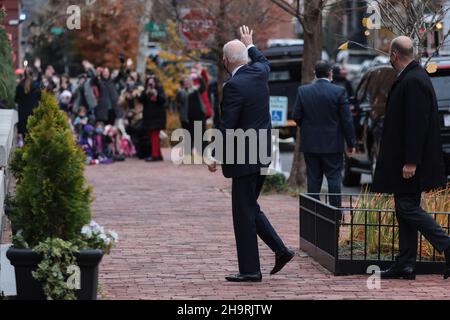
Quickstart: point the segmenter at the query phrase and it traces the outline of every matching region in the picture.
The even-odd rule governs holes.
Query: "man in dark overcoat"
[[[410,38],[403,36],[395,39],[391,42],[390,57],[391,64],[399,74],[390,91],[387,103],[382,137],[372,191],[382,193],[394,194],[396,215],[399,229],[399,252],[395,263],[387,270],[381,272],[381,278],[394,278],[415,279],[415,268],[418,240],[418,231],[440,252],[445,252],[447,267],[444,275],[447,279],[450,274],[450,238],[444,230],[436,222],[430,214],[421,208],[422,192],[438,189],[445,186],[446,180],[442,146],[440,139],[440,122],[435,91],[427,73],[418,62],[414,60],[414,47],[413,42]]]

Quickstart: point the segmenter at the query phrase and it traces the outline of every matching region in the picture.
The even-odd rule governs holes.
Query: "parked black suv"
[[[345,161],[343,182],[345,186],[358,186],[360,183],[361,174],[364,173],[373,175],[376,163],[381,137],[387,97],[389,91],[397,75],[394,69],[388,65],[384,65],[371,68],[363,76],[357,88],[355,97],[351,98],[351,108],[353,116],[357,139],[357,152],[353,155],[345,154]],[[429,74],[436,92],[441,120],[441,135],[447,170],[447,174],[450,175],[450,58],[440,57],[431,60],[439,66],[437,72]]]
[[[287,98],[288,103],[287,126],[282,128],[278,128],[280,131],[280,137],[284,139],[292,137],[296,138],[297,126],[292,117],[294,106],[297,96],[298,88],[301,84],[301,68],[303,61],[303,45],[296,45],[292,46],[281,46],[269,48],[264,51],[264,54],[270,62],[271,72],[269,78],[269,86],[271,96],[283,97]]]

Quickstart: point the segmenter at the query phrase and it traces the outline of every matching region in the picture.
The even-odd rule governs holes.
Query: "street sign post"
[[[284,96],[270,96],[270,111],[272,122],[273,128],[285,127],[287,124],[288,102],[288,98]],[[280,158],[279,142],[280,142],[279,136],[278,132],[274,132],[272,137],[273,141],[272,148],[272,162],[269,168],[269,173],[282,173],[282,168]]]
[[[61,27],[52,27],[50,31],[53,35],[59,36],[65,33],[65,29]]]
[[[288,98],[283,96],[271,96],[270,99],[270,111],[272,119],[272,123],[273,127],[285,127],[287,124],[288,102]]]
[[[146,26],[146,27],[147,32],[149,32],[151,38],[154,39],[161,39],[166,37],[166,30],[165,25],[159,24],[153,22],[149,22]]]
[[[214,27],[214,23],[213,19],[206,10],[198,8],[199,9],[188,9],[182,10],[181,15],[181,19],[180,32],[182,36],[188,45],[189,49],[206,49],[209,38],[214,35],[213,29]]]

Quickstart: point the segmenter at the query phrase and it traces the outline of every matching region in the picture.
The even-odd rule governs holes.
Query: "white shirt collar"
[[[238,70],[244,66],[245,66],[245,64],[240,66],[239,66],[234,69],[231,76],[232,77],[236,74]],[[256,45],[252,44],[247,46],[247,50],[251,49],[252,47],[256,47],[254,46]]]
[[[326,80],[326,81],[330,82],[332,81],[328,78],[319,78],[316,80]]]
[[[242,65],[237,67],[233,70],[232,75],[233,78],[234,76],[240,68],[241,68],[245,65]]]

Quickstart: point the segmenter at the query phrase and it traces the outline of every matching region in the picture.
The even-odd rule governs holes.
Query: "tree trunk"
[[[222,100],[223,86],[223,85],[228,78],[229,77],[228,74],[224,68],[222,64],[222,60],[216,64],[216,65],[218,69],[218,98],[220,102]]]
[[[322,36],[321,32],[322,22],[322,16],[320,6],[321,1],[319,0],[304,1],[304,14],[302,23],[304,31],[304,48],[302,70],[302,84],[310,84],[314,79],[314,66],[316,62],[321,59],[322,47]],[[298,187],[306,185],[306,167],[303,155],[300,151],[300,130],[297,128],[297,137],[292,168],[288,182],[290,187]]]
[[[226,44],[227,40],[225,38],[225,34],[223,30],[225,30],[227,21],[226,20],[227,16],[226,15],[226,0],[220,0],[219,5],[219,13],[218,11],[216,26],[217,30],[216,35],[216,40],[213,46],[214,46],[216,50],[214,50],[217,56],[217,60],[216,64],[218,71],[218,77],[217,81],[218,89],[218,97],[219,101],[222,101],[223,85],[228,78],[228,75],[223,65],[222,58],[223,53],[222,48]]]

